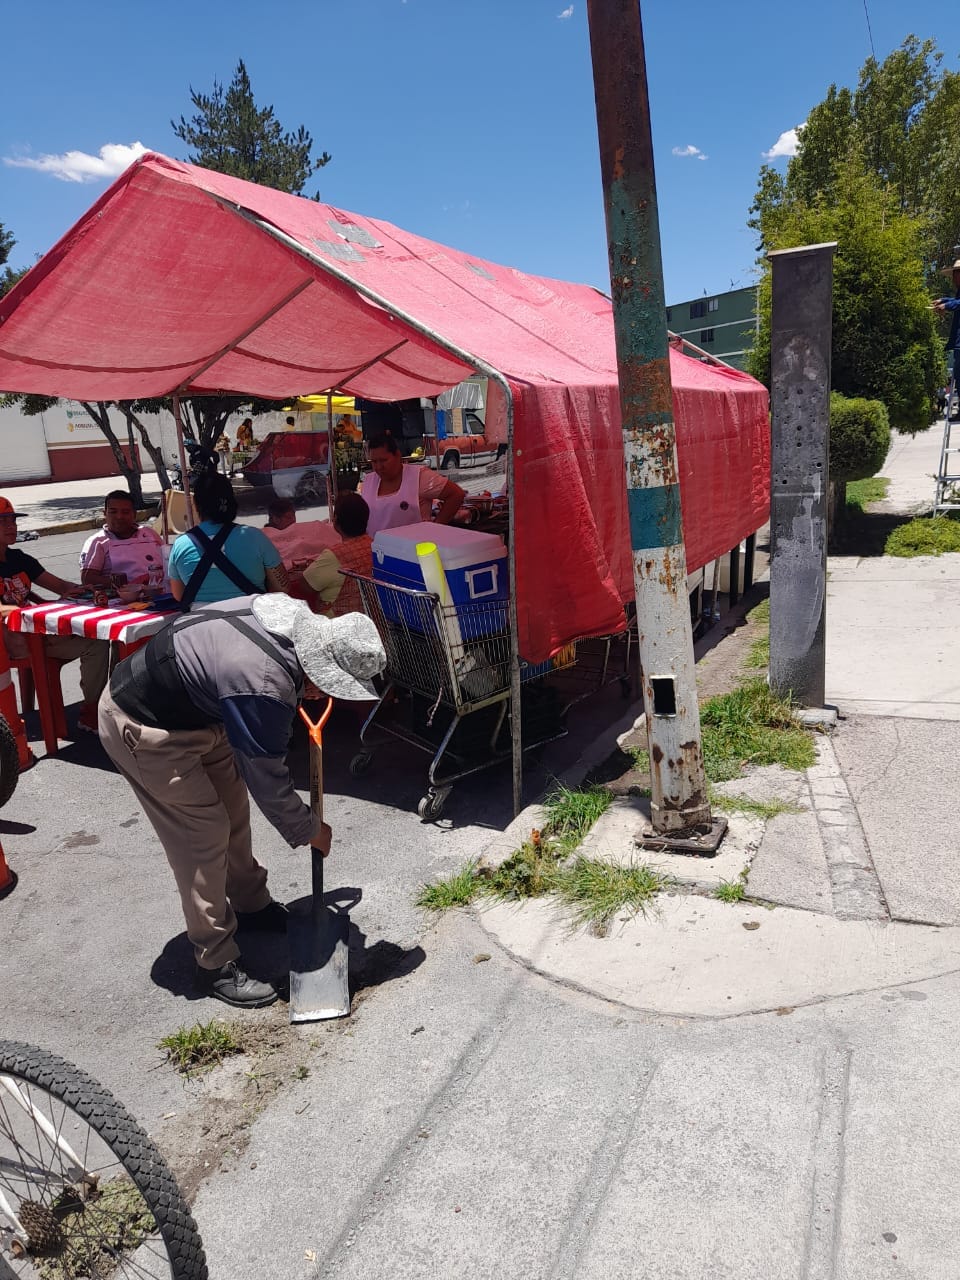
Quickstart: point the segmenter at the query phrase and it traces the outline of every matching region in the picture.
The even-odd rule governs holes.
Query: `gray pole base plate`
[[[644,850],[667,853],[690,854],[711,857],[716,855],[728,825],[726,817],[714,817],[709,826],[704,825],[668,836],[655,832],[650,828],[645,828],[635,839],[635,843]]]

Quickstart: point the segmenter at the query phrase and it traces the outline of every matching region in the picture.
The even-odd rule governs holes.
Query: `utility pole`
[[[833,265],[836,242],[769,252],[772,274],[771,342],[771,413],[770,685],[778,694],[795,697],[805,707],[822,708],[825,700],[826,592]]]
[[[704,773],[685,562],[648,91],[639,0],[588,0],[588,7],[618,366],[628,507],[651,775],[651,828],[637,839],[643,845],[715,853],[727,823],[711,816]]]

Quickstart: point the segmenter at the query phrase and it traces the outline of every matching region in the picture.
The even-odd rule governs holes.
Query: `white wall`
[[[47,479],[51,473],[42,418],[38,416],[26,417],[16,408],[0,408],[0,483],[18,480]]]

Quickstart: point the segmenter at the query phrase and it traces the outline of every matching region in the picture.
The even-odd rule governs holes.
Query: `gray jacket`
[[[311,811],[296,794],[286,761],[295,715],[303,687],[303,674],[290,639],[268,632],[251,612],[252,596],[204,606],[168,624],[173,630],[172,646],[177,670],[197,723],[222,724],[235,755],[238,769],[259,809],[292,847],[309,843],[314,827]],[[159,653],[169,646],[169,638],[161,633],[148,643],[135,685],[119,693],[112,681],[113,694],[120,704],[135,696],[140,717],[172,732],[184,726],[172,718],[169,690],[151,678],[150,645]],[[220,614],[235,616],[261,643],[256,642]]]

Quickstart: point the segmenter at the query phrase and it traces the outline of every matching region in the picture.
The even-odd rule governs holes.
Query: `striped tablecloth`
[[[154,635],[173,614],[132,610],[121,607],[99,607],[76,604],[67,600],[52,603],[28,607],[10,615],[7,624],[10,630],[24,633],[84,637],[90,639],[101,639],[125,645],[135,645]]]

